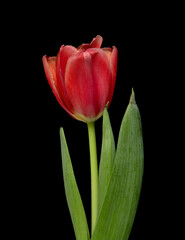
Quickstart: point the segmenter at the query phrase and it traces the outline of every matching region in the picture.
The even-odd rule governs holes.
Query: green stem
[[[88,123],[87,124],[88,128],[89,142],[90,153],[91,171],[91,234],[93,233],[95,226],[97,217],[98,207],[98,173],[97,156],[96,141],[95,128],[95,124],[94,122],[90,122]]]

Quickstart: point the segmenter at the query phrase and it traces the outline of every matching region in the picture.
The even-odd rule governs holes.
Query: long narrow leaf
[[[134,98],[134,94],[132,91],[132,95],[121,125],[119,136],[117,149],[115,157],[113,169],[110,181],[106,195],[97,222],[92,239],[93,240],[128,240],[129,235],[132,227],[138,204],[142,181],[143,171],[143,158],[144,160],[141,123],[139,111]]]
[[[88,226],[84,209],[80,194],[77,185],[75,178],[71,161],[66,141],[63,129],[61,127],[60,132],[61,145],[62,159],[63,174],[65,190],[68,205],[76,237],[76,240],[90,240]]]
[[[115,155],[115,143],[111,125],[108,112],[105,107],[103,118],[103,128],[102,145],[100,161],[99,174],[99,183],[98,202],[98,210],[100,211],[104,199],[108,188],[112,171],[113,167],[113,163]]]

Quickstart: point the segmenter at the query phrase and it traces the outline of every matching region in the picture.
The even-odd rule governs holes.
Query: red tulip
[[[51,57],[43,56],[43,63],[46,76],[52,90],[60,105],[74,118],[85,122],[89,122],[97,120],[101,116],[106,105],[111,103],[115,85],[117,68],[117,56],[118,52],[115,46],[111,48],[100,48],[103,40],[103,38],[99,35],[89,44],[83,44],[77,48],[67,45],[66,46],[62,45],[56,57]]]

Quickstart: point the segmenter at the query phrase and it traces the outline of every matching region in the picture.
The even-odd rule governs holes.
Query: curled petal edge
[[[42,59],[43,64],[46,76],[46,77],[51,88],[58,102],[65,110],[70,116],[78,120],[82,120],[77,116],[76,116],[71,112],[67,109],[62,100],[60,91],[57,85],[56,68],[56,57],[47,57],[45,54]]]

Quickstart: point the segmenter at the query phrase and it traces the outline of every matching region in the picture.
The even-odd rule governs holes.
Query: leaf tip
[[[109,105],[109,100],[105,106],[106,111],[107,110]]]
[[[134,89],[132,87],[132,91],[129,103],[132,104],[136,104],[135,97]]]
[[[59,130],[60,137],[61,139],[64,134],[64,130],[63,127],[60,127],[60,132]]]

